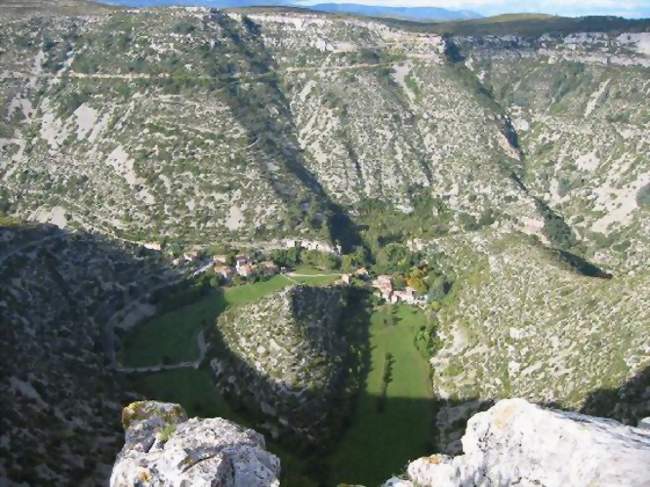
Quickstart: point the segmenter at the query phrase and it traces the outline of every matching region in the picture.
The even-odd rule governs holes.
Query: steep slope
[[[344,415],[344,411],[332,412],[334,402],[342,409],[345,402],[342,397],[346,377],[345,364],[349,354],[340,325],[340,317],[345,305],[344,291],[337,288],[318,288],[295,286],[265,298],[254,304],[233,308],[218,317],[214,338],[223,354],[210,361],[221,388],[238,397],[247,408],[261,411],[270,423],[272,431],[297,435],[304,442],[325,442],[325,438],[334,432],[333,418]]]
[[[54,226],[0,228],[0,321],[2,325],[0,345],[0,393],[4,399],[0,407],[0,483],[68,484],[73,478],[78,485],[98,485],[105,481],[119,444],[119,412],[124,389],[110,369],[111,330],[109,326],[112,317],[126,312],[126,303],[143,297],[156,286],[173,280],[175,275],[157,255],[133,245],[111,242],[93,235],[62,232]]]
[[[159,11],[120,12],[99,18],[39,18],[5,22],[3,64],[5,68],[2,177],[8,192],[4,203],[14,212],[46,220],[52,207],[65,207],[73,224],[139,240],[172,238],[204,243],[218,237],[254,238],[301,233],[312,233],[351,244],[358,243],[353,226],[348,223],[349,205],[367,198],[380,198],[408,211],[414,196],[433,192],[440,201],[439,206],[478,217],[493,207],[525,215],[536,211],[519,188],[503,175],[499,162],[518,155],[504,137],[505,118],[467,75],[447,62],[444,40],[440,36],[403,33],[378,22],[330,18],[313,14],[224,15],[206,10],[175,9]]]
[[[650,161],[647,156],[650,109],[648,105],[648,77],[650,73],[650,33],[634,33],[615,35],[589,33],[564,36],[546,36],[538,39],[512,38],[492,38],[478,45],[472,38],[458,41],[467,58],[465,62],[481,79],[483,83],[512,118],[525,161],[520,179],[527,189],[564,217],[583,246],[583,251],[603,264],[628,270],[644,266],[648,259],[648,209],[647,194],[650,190]]]
[[[538,403],[553,404],[576,411],[583,408],[591,393],[598,390],[614,390],[648,366],[647,352],[650,346],[648,336],[650,315],[643,303],[650,288],[650,277],[647,272],[598,277],[592,268],[575,268],[575,262],[523,235],[500,235],[492,231],[438,242],[436,252],[446,255],[457,270],[458,278],[446,305],[438,312],[439,332],[443,347],[432,359],[434,392],[441,400],[437,421],[440,447],[455,450],[464,418],[483,405],[500,398],[523,397]],[[650,412],[648,406],[632,415],[622,406],[631,398],[612,394],[592,412],[634,422]]]
[[[199,9],[132,10],[93,16],[9,16],[0,12],[0,211],[105,234],[71,237],[48,227],[2,231],[0,314],[11,326],[5,331],[2,391],[19,398],[1,417],[11,449],[2,473],[14,480],[63,482],[71,477],[91,484],[106,471],[110,439],[93,451],[100,464],[80,459],[92,434],[98,431],[114,439],[113,423],[93,418],[114,413],[118,405],[100,400],[119,395],[102,353],[110,360],[114,346],[100,332],[123,303],[179,276],[161,258],[120,239],[206,245],[229,240],[252,242],[283,236],[339,240],[346,251],[359,242],[374,205],[403,219],[417,219],[424,241],[398,235],[455,282],[449,294],[434,306],[441,350],[432,358],[434,391],[440,399],[437,423],[440,447],[457,448],[460,430],[469,414],[496,399],[517,396],[574,409],[592,410],[630,422],[647,413],[649,323],[647,305],[650,247],[649,81],[650,55],[644,22],[594,22],[609,32],[575,33],[586,21],[545,20],[521,27],[471,24],[483,37],[438,34],[441,28],[276,9],[251,9],[246,15]],[[332,333],[338,312],[332,296],[304,315],[291,306],[302,297],[290,294],[224,314],[222,342],[232,353],[232,363],[214,364],[222,379],[273,419],[271,431],[294,429],[315,439],[324,429],[320,422],[337,390],[337,372],[322,363],[341,355],[340,337]],[[60,437],[79,434],[78,451],[59,450],[41,469],[46,447],[56,448]],[[313,344],[297,331],[312,321],[327,330],[327,340]],[[275,332],[283,338],[276,362],[266,361],[267,345]],[[311,387],[327,394],[295,403],[285,399]],[[311,408],[308,423],[284,421],[297,409]],[[97,404],[81,399],[98,382]],[[619,387],[632,377],[639,377],[632,389]],[[529,35],[494,35],[502,30]],[[556,33],[541,34],[551,24]]]

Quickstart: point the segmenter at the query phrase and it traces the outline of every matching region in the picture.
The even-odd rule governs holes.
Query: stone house
[[[257,272],[254,266],[248,263],[244,264],[238,265],[236,269],[237,273],[242,277],[248,277],[253,275]]]
[[[235,273],[235,272],[232,267],[221,264],[214,264],[213,269],[216,274],[221,276],[224,280],[229,281],[231,280]]]

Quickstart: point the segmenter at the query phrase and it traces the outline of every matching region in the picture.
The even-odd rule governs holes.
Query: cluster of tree
[[[434,316],[430,315],[428,325],[420,327],[414,339],[415,346],[422,356],[428,361],[440,348],[442,344],[440,339],[437,334],[437,322]]]
[[[414,266],[420,264],[421,256],[418,252],[413,252],[405,245],[398,243],[390,243],[380,247],[376,254],[373,270],[379,274],[394,273],[403,273],[407,272]]]
[[[428,188],[416,187],[410,189],[410,198],[412,206],[412,211],[405,213],[394,208],[392,204],[381,200],[370,199],[360,203],[358,220],[362,225],[362,236],[372,253],[376,254],[380,248],[392,242],[401,242],[411,238],[420,238],[433,237],[445,234],[450,218],[450,214],[442,201],[433,197]]]
[[[337,256],[328,252],[323,252],[315,250],[306,250],[299,247],[293,247],[286,249],[279,249],[273,250],[270,254],[270,258],[277,266],[290,268],[295,267],[300,264],[305,264],[319,269],[328,270],[333,270],[341,268],[341,259]]]

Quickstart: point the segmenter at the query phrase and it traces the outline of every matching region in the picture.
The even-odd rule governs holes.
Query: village
[[[319,275],[338,275],[339,279],[334,284],[344,286],[349,286],[353,285],[372,288],[376,296],[391,304],[403,303],[415,306],[424,307],[428,302],[426,294],[418,293],[416,289],[407,285],[399,287],[392,275],[388,274],[381,274],[373,277],[366,267],[361,266],[348,272],[342,272],[332,269],[324,269],[316,267],[312,267],[305,271],[305,265],[282,265],[270,256],[254,251],[249,254],[239,253],[235,255],[217,254],[211,256],[207,263],[201,262],[195,274],[210,271],[217,277],[222,285],[235,285],[243,283],[269,279],[276,275],[281,274],[289,278],[298,276]],[[183,255],[184,260],[188,262],[200,262],[200,255],[196,253]],[[301,250],[305,250],[298,241],[296,247]],[[328,274],[314,274],[314,272],[322,272]],[[318,251],[309,250],[313,253]]]

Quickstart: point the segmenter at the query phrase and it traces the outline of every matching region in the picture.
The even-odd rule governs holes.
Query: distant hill
[[[292,2],[281,0],[105,0],[103,3],[114,5],[143,8],[175,6],[200,6],[218,8],[234,8],[256,6],[264,6],[273,5],[278,6],[293,5]]]
[[[321,3],[305,7],[309,9],[324,12],[388,18],[416,21],[446,21],[476,19],[482,17],[478,13],[466,10],[452,10],[435,7],[391,7],[376,5],[368,5],[349,3]],[[133,7],[185,6],[206,6],[218,8],[233,8],[259,6],[298,6],[297,2],[290,0],[108,0],[104,3]]]
[[[10,15],[8,16],[31,14],[38,12],[42,14],[61,15],[85,15],[103,13],[110,10],[107,6],[94,1],[84,0],[6,0],[1,2],[0,11],[0,15]]]
[[[391,7],[375,5],[369,5],[346,3],[325,3],[308,6],[310,9],[327,12],[352,14],[357,15],[377,17],[389,17],[408,20],[425,21],[442,21],[476,19],[482,17],[478,13],[467,10],[451,10],[435,7]]]
[[[650,19],[627,19],[622,17],[606,16],[566,17],[542,14],[523,14],[506,14],[483,18],[426,23],[397,19],[385,19],[385,22],[406,30],[464,36],[507,35],[518,35],[528,37],[536,37],[545,33],[568,34],[579,32],[646,32],[650,30]]]

